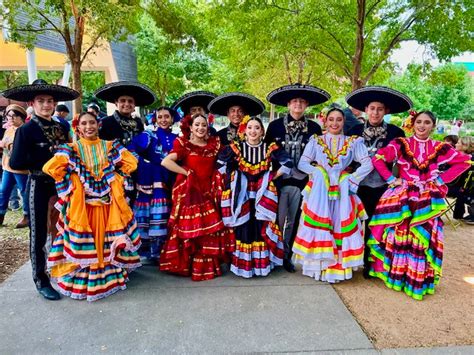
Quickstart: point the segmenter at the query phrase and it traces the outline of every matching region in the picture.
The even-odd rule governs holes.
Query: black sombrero
[[[184,116],[189,114],[191,107],[197,106],[202,107],[208,114],[208,105],[217,95],[211,92],[207,91],[194,91],[186,94],[182,96],[178,99],[172,104],[172,108],[176,110],[180,108]]]
[[[389,109],[391,114],[401,113],[409,110],[413,104],[410,98],[406,95],[400,92],[390,88],[382,86],[367,86],[356,90],[355,90],[346,96],[346,102],[351,106],[361,111],[365,111],[365,108],[372,102],[381,102]]]
[[[262,101],[252,95],[244,93],[238,92],[229,92],[221,95],[212,100],[208,105],[208,109],[211,113],[226,116],[230,107],[235,106],[241,106],[245,114],[252,116],[259,115],[266,109]]]
[[[274,90],[267,95],[267,100],[271,103],[275,105],[282,106],[287,106],[288,102],[296,98],[303,98],[308,102],[308,106],[318,105],[330,99],[330,94],[324,90],[314,86],[309,85],[295,84],[290,85],[286,85],[278,88]]]
[[[36,79],[32,84],[19,86],[3,91],[1,95],[8,99],[24,102],[33,101],[36,96],[41,95],[49,95],[53,97],[54,101],[70,101],[75,99],[80,96],[80,93],[68,87],[59,85],[52,84],[48,84],[45,80],[41,79]]]
[[[115,103],[116,100],[121,96],[130,96],[134,98],[136,106],[147,106],[152,104],[156,101],[156,97],[153,91],[147,86],[138,82],[128,81],[119,81],[117,82],[109,83],[96,90],[94,94],[96,97],[111,103]]]

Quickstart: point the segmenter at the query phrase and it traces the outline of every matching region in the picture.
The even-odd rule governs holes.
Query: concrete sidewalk
[[[207,282],[193,282],[189,279],[160,273],[154,267],[146,266],[131,274],[128,289],[98,302],[75,301],[67,298],[54,302],[44,300],[35,290],[30,273],[31,268],[28,263],[0,286],[0,327],[1,331],[0,354],[27,353],[31,354],[76,353],[187,353],[309,352],[335,350],[342,352],[371,353],[373,346],[341,301],[331,286],[317,282],[306,277],[277,270],[266,278],[241,279],[228,272],[222,277]]]
[[[146,266],[131,274],[127,289],[98,302],[75,301],[67,298],[54,302],[44,300],[35,290],[31,277],[31,269],[28,263],[0,286],[0,354],[87,354],[160,353],[309,353],[354,354],[471,354],[474,347],[450,347],[434,349],[388,349],[377,352],[331,286],[297,274],[289,274],[282,270],[276,270],[268,278],[241,279],[228,272],[222,277],[207,282],[193,282],[189,279],[160,273],[154,267]]]

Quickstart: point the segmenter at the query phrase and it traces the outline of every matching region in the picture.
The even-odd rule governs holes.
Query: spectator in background
[[[53,117],[67,121],[67,118],[70,112],[69,108],[66,105],[62,104],[58,104],[55,109],[55,111]]]
[[[455,185],[453,186],[458,187],[458,194],[454,197],[457,197],[455,207],[453,213],[453,218],[457,219],[461,219],[468,224],[474,224],[474,213],[473,209],[474,195],[474,166],[471,164],[471,168],[457,179]],[[474,161],[474,137],[470,136],[461,137],[455,145],[456,150],[467,154],[471,155],[471,161]],[[468,205],[468,215],[464,216],[465,212],[465,206]]]
[[[358,124],[366,122],[363,120],[363,112],[353,107],[349,106],[348,105],[343,111],[345,119],[343,130],[344,134],[347,135],[350,129],[351,129]],[[362,121],[359,120],[360,117],[362,117]],[[337,108],[339,107],[334,107]]]
[[[444,142],[448,143],[449,144],[453,147],[456,147],[457,142],[458,144],[459,136],[455,135],[448,135],[444,137]]]
[[[108,116],[103,112],[102,112],[100,107],[98,103],[96,101],[92,101],[88,104],[87,108],[87,112],[95,114],[98,119],[100,120],[105,117]]]
[[[461,120],[457,120],[452,126],[448,134],[451,135],[459,136],[459,133],[461,129],[462,123],[462,121]]]
[[[28,175],[28,170],[15,170],[11,169],[9,162],[14,139],[17,128],[24,124],[27,116],[27,114],[24,108],[18,105],[13,104],[8,106],[5,112],[5,116],[9,122],[9,126],[6,130],[2,140],[0,142],[0,147],[3,148],[2,163],[3,170],[0,191],[0,225],[2,225],[7,211],[8,203],[13,191],[15,184],[17,184],[21,193],[23,201],[23,218],[17,223],[15,228],[23,228],[27,227],[29,223],[28,212],[28,204],[26,196],[26,186]]]
[[[67,118],[70,112],[69,108],[66,105],[62,104],[58,104],[55,109],[52,119],[68,128],[69,136],[70,139],[72,139],[73,133],[71,130],[71,126]]]

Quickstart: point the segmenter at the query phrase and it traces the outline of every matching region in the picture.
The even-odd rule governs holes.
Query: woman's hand
[[[390,185],[395,186],[393,187],[400,186],[402,185],[402,179],[400,178],[395,178],[397,179],[390,184]]]

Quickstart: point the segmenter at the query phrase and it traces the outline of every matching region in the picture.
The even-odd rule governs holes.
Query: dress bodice
[[[374,165],[379,172],[381,176],[389,182],[395,179],[390,171],[385,164],[396,161],[399,169],[400,178],[414,183],[432,181],[439,178],[446,183],[452,181],[470,166],[469,159],[467,155],[457,151],[446,143],[430,140],[432,139],[420,140],[414,136],[409,138],[397,138],[390,142],[388,146],[379,150],[373,159]],[[439,169],[439,165],[447,164],[450,167],[442,173]]]
[[[342,172],[354,161],[360,162],[361,166],[353,174],[357,179],[368,174],[372,169],[372,165],[369,158],[367,148],[364,144],[363,138],[354,136],[334,135],[327,133],[321,136],[314,135],[308,143],[298,165],[299,169],[309,174],[314,168],[314,163],[323,168],[328,173],[330,185],[337,185]]]

